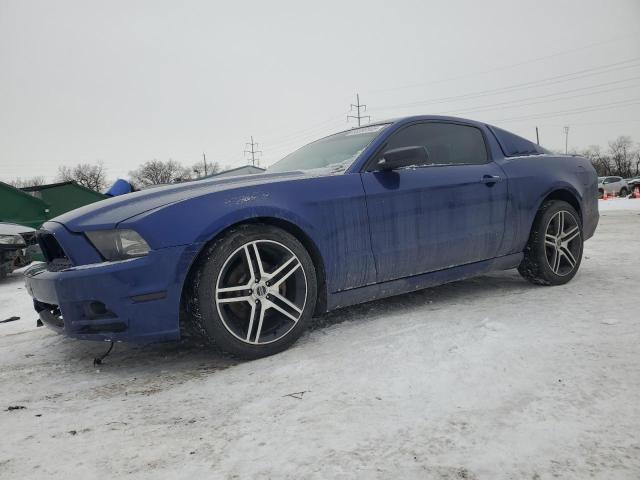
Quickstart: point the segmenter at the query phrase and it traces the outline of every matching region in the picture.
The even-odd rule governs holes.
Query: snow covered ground
[[[625,210],[640,211],[640,199],[624,198],[614,198],[609,200],[599,200],[599,210],[603,212],[615,210]]]
[[[221,358],[194,344],[163,345],[141,348],[118,345],[102,367],[93,368],[92,359],[105,350],[105,345],[68,340],[34,324],[36,319],[18,273],[0,286],[0,320],[17,314],[21,320],[0,325],[0,479],[77,478],[194,479],[203,478],[349,478],[528,479],[567,478],[640,479],[640,251],[640,200],[601,201],[602,217],[596,236],[587,243],[581,271],[570,284],[556,288],[530,286],[512,270],[338,311],[319,319],[318,325],[289,351],[260,361],[240,363]]]

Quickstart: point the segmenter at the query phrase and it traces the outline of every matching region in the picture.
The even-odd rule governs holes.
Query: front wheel
[[[193,321],[197,330],[211,343],[232,354],[243,358],[252,359],[274,354],[287,348],[301,335],[311,318],[315,308],[317,293],[317,283],[314,265],[304,246],[291,234],[273,226],[261,224],[246,224],[234,229],[210,246],[201,262],[194,278],[192,287]]]
[[[521,275],[532,283],[543,285],[559,285],[564,284],[571,280],[576,274],[581,262],[583,247],[582,225],[579,216],[574,208],[566,202],[557,200],[552,200],[544,203],[536,216],[529,240],[524,252],[524,258],[518,269]]]

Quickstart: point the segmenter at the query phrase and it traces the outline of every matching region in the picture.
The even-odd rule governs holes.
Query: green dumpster
[[[28,226],[36,229],[40,227],[44,221],[51,217],[50,212],[50,207],[46,202],[8,184],[0,182],[0,222],[5,222],[18,224]]]
[[[48,204],[50,209],[50,218],[60,215],[76,208],[108,198],[107,196],[78,184],[73,181],[64,182],[23,188],[21,190]]]

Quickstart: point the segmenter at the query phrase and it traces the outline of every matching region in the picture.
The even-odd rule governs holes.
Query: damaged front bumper
[[[186,270],[178,267],[185,259],[186,247],[180,246],[151,251],[147,256],[123,261],[92,264],[66,268],[59,271],[50,271],[45,263],[34,265],[25,272],[26,288],[34,300],[34,306],[44,324],[56,332],[79,339],[104,341],[124,341],[138,343],[147,343],[179,339],[180,334],[179,321],[180,298],[183,278],[176,272]]]

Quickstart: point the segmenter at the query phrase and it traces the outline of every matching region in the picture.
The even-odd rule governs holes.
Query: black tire
[[[604,191],[603,189],[599,189],[598,192],[598,199],[602,199],[604,196]]]
[[[626,197],[629,193],[627,188],[625,187],[623,187],[620,191],[619,196],[622,197]]]
[[[551,286],[564,284],[570,281],[578,271],[581,261],[583,250],[583,244],[582,225],[580,217],[574,208],[566,202],[558,200],[552,200],[544,203],[536,215],[527,245],[524,251],[524,258],[518,268],[519,273],[526,279],[534,284]],[[550,256],[555,264],[556,259],[553,255],[554,247],[548,245],[552,242],[545,242],[547,233],[554,228],[551,223],[552,220],[556,221],[559,211],[572,216],[569,220],[574,221],[578,229],[578,236],[567,246],[560,248],[564,252],[568,250],[568,254],[556,254],[560,257],[557,274],[552,267]],[[569,253],[575,261],[572,268]]]
[[[208,343],[229,354],[246,359],[254,359],[271,355],[283,351],[294,343],[309,325],[315,308],[317,297],[317,282],[314,264],[307,250],[294,236],[283,230],[267,224],[245,224],[232,229],[208,247],[201,259],[191,280],[188,302],[191,326],[190,330],[198,332]],[[245,245],[251,245],[251,242],[263,242],[278,248],[283,246],[298,259],[300,265],[294,274],[299,277],[301,269],[306,289],[303,297],[304,302],[299,319],[290,327],[273,326],[272,333],[275,339],[267,343],[249,343],[253,330],[258,328],[247,320],[247,340],[241,339],[245,332],[235,331],[230,318],[233,314],[225,310],[227,304],[220,303],[218,285],[228,269],[227,264],[233,265],[233,256],[242,254]],[[261,293],[267,296],[248,302],[238,302],[238,306],[233,308],[251,309],[251,317],[255,319],[252,303],[266,305],[269,294]],[[264,313],[265,324],[278,322],[274,318],[281,316],[280,323],[287,319],[274,308],[266,307]],[[254,290],[249,290],[237,296],[258,295],[257,283]],[[287,282],[303,283],[291,274]],[[251,257],[252,268],[257,271],[256,257]],[[279,339],[276,333],[286,331]],[[261,334],[257,331],[255,342]],[[242,319],[236,321],[240,324]]]
[[[4,280],[8,275],[11,271],[11,262],[5,257],[5,253],[0,253],[0,280]]]

